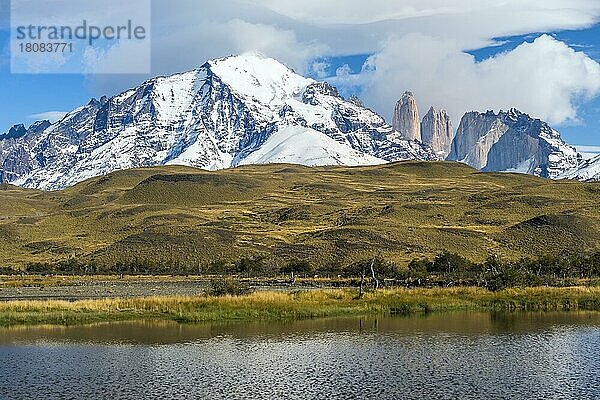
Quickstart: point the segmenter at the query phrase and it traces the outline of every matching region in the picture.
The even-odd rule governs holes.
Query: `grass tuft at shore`
[[[573,287],[569,288],[540,288],[508,289],[497,293],[478,288],[403,289],[381,290],[375,293],[366,293],[362,299],[356,299],[356,291],[346,289],[332,290],[285,292],[257,292],[244,296],[227,296],[219,297],[203,296],[155,297],[124,299],[82,300],[73,302],[61,301],[15,301],[0,303],[0,326],[32,324],[47,324],[68,325],[107,321],[133,320],[137,319],[170,320],[187,323],[241,320],[277,320],[358,315],[386,315],[468,310],[478,311],[555,310],[579,310],[600,311],[600,287]]]

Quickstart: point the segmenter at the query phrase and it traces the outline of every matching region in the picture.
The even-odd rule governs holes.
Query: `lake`
[[[171,398],[228,399],[600,399],[600,313],[550,313],[452,313],[405,317],[338,318],[274,323],[270,322],[192,325],[163,322],[126,322],[67,327],[45,326],[0,328],[0,399],[108,398],[113,399]]]

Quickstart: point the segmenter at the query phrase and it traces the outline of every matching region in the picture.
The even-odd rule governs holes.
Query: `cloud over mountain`
[[[348,82],[353,85],[366,85],[366,103],[380,113],[388,115],[393,102],[407,87],[415,90],[426,106],[443,104],[449,108],[454,119],[478,103],[494,109],[516,106],[552,123],[564,123],[578,120],[577,105],[598,94],[598,64],[582,53],[576,53],[566,44],[546,36],[478,64],[466,51],[496,44],[498,37],[583,28],[593,25],[600,18],[600,2],[592,0],[483,0],[406,0],[401,2],[348,0],[341,6],[335,1],[224,0],[199,2],[190,0],[157,0],[152,2],[152,14],[157,16],[152,23],[152,74],[142,76],[90,76],[89,86],[94,95],[112,94],[133,86],[151,75],[168,74],[197,67],[203,60],[250,51],[257,51],[280,60],[301,73],[323,71],[323,58],[355,54],[373,54],[372,64],[378,68],[376,73],[362,76],[342,75],[336,83]]]
[[[531,42],[523,43],[514,50],[496,55],[478,63],[473,56],[463,52],[454,42],[419,34],[411,34],[397,40],[390,40],[384,45],[382,50],[371,58],[370,62],[374,69],[368,81],[364,95],[367,103],[374,105],[376,109],[391,112],[391,105],[404,90],[411,89],[420,95],[422,109],[430,105],[447,107],[454,121],[458,121],[465,111],[476,110],[519,108],[553,124],[577,121],[577,104],[592,98],[600,93],[600,65],[582,52],[578,52],[550,36],[544,34]]]

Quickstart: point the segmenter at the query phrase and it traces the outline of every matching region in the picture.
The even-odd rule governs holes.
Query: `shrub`
[[[251,257],[249,258],[243,258],[237,261],[235,265],[235,269],[238,273],[243,274],[249,276],[261,276],[266,272],[266,268],[264,262],[263,257]]]
[[[348,265],[342,269],[343,275],[349,277],[360,277],[363,272],[367,277],[371,277],[371,264],[372,266],[377,278],[396,278],[401,273],[396,265],[396,264],[387,261],[380,257],[371,258],[363,259]]]
[[[472,265],[472,263],[465,258],[457,254],[452,253],[445,251],[434,258],[434,262],[428,266],[432,269],[428,272],[439,273],[444,273],[448,274],[458,272],[463,273],[469,270]]]
[[[429,270],[433,269],[432,265],[433,263],[428,259],[424,258],[422,259],[416,259],[411,261],[408,266],[408,274],[407,278],[423,279],[427,277]]]
[[[298,274],[310,274],[313,270],[313,269],[310,263],[306,261],[296,260],[291,260],[284,266],[279,271],[284,274],[289,274],[293,273]]]
[[[210,281],[210,288],[208,293],[213,296],[226,296],[224,295],[239,296],[248,295],[255,290],[247,284],[235,279],[229,278],[217,278]]]
[[[0,275],[15,275],[20,274],[20,271],[10,267],[0,267]]]
[[[25,269],[27,273],[32,274],[51,274],[55,272],[55,270],[54,265],[47,263],[31,263],[27,265]]]

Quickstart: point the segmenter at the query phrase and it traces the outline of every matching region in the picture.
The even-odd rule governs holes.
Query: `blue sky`
[[[346,73],[359,78],[355,81],[332,78],[333,82],[341,82],[340,90],[343,95],[357,94],[365,97],[367,104],[384,115],[393,107],[394,96],[399,97],[404,89],[410,89],[414,86],[428,88],[423,82],[413,86],[412,79],[427,79],[414,74],[390,84],[395,85],[392,94],[378,93],[376,85],[365,86],[361,73],[364,63],[373,55],[379,55],[380,66],[387,49],[381,50],[379,43],[386,43],[387,38],[395,38],[398,28],[387,28],[389,21],[379,16],[369,17],[368,24],[373,25],[373,32],[363,33],[366,21],[356,20],[355,16],[341,15],[334,21],[324,20],[322,25],[316,25],[308,10],[287,8],[280,4],[264,6],[264,11],[241,11],[245,15],[234,15],[241,1],[232,0],[235,7],[228,8],[228,1],[222,2],[222,7],[213,9],[207,4],[205,12],[215,14],[210,16],[213,27],[204,27],[216,35],[223,24],[228,24],[226,32],[251,28],[258,44],[253,46],[253,37],[247,36],[248,45],[235,42],[234,37],[202,42],[205,32],[197,31],[197,38],[186,47],[186,43],[177,43],[192,54],[197,53],[195,57],[168,52],[164,49],[163,36],[173,25],[167,22],[168,16],[160,20],[154,19],[153,74],[164,74],[184,70],[199,65],[209,57],[222,56],[256,48],[315,78],[324,79],[335,77],[337,70],[347,65]],[[81,74],[11,74],[7,48],[9,41],[7,0],[0,0],[0,4],[4,9],[0,14],[0,133],[17,123],[31,124],[34,120],[33,115],[56,111],[69,111],[103,94],[111,95],[146,79],[149,75],[105,76],[85,76]],[[560,44],[565,44],[575,51],[584,53],[591,59],[600,62],[600,25],[584,15],[577,15],[568,21],[559,14],[557,22],[530,24],[524,22],[516,28],[512,26],[510,10],[507,10],[506,29],[500,25],[489,32],[520,32],[515,35],[493,36],[483,27],[471,34],[457,37],[456,42],[478,62],[512,52],[525,42],[531,42],[542,34],[549,34]],[[577,108],[576,119],[557,117],[552,124],[570,144],[600,145],[600,96],[596,92],[585,97],[576,90],[582,84],[578,81],[566,89],[560,88],[562,107],[565,101]],[[439,97],[422,88],[420,94],[424,99],[420,107],[445,102],[441,91]],[[272,49],[265,45],[265,36],[273,35],[271,28],[283,32],[284,46],[275,41]],[[351,29],[354,36],[344,40],[344,30],[336,37],[338,26],[331,22],[346,24],[344,29]],[[425,26],[422,34],[445,36],[443,30],[439,32]],[[543,25],[569,27],[575,25],[573,29],[534,29]],[[430,18],[448,18],[448,25],[452,27],[454,16],[436,15]],[[172,17],[182,18],[189,13],[182,9],[179,16],[174,10]],[[457,115],[462,111],[460,102],[453,105]],[[535,98],[523,104],[531,104],[534,114],[536,105]],[[531,65],[531,69],[545,68],[545,63]],[[505,95],[500,104],[508,104],[511,97]],[[371,41],[361,39],[361,35],[376,37]],[[540,113],[551,115],[551,111],[540,107]],[[308,2],[311,7],[321,7],[318,3]],[[315,69],[315,65],[319,63],[327,68]],[[473,108],[471,104],[463,101],[465,108]],[[515,102],[519,101],[519,93],[514,93]],[[188,22],[196,28],[194,20]],[[402,23],[402,29],[410,24]],[[420,28],[407,28],[416,31]]]

